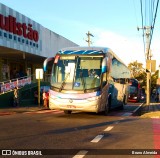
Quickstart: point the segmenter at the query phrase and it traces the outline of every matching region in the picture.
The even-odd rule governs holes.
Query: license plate
[[[67,105],[67,108],[72,108],[72,109],[77,107],[74,105]]]

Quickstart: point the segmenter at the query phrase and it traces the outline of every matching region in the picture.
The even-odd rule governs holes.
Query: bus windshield
[[[75,56],[69,55],[70,56],[61,55],[56,62],[56,63],[53,64],[51,82],[51,86],[52,86],[59,89],[59,91],[66,90],[75,90],[84,91],[88,89],[93,89],[99,87],[100,87],[101,67],[101,65],[103,57],[101,56],[87,56],[83,55],[79,56]]]

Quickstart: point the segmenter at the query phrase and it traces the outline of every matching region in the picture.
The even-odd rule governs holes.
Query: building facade
[[[78,46],[77,44],[50,30],[44,27],[38,23],[18,12],[0,3],[0,82],[9,80],[17,77],[17,75],[21,76],[27,74],[34,74],[36,68],[42,68],[43,62],[45,58],[49,57],[54,56],[56,52],[62,48],[67,47]]]

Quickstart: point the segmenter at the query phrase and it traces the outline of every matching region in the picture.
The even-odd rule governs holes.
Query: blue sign
[[[80,82],[75,82],[74,85],[74,87],[80,87]]]

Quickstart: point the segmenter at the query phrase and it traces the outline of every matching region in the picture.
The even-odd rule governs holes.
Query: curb
[[[141,114],[142,109],[145,103],[143,101],[143,103],[139,105],[141,106],[139,106],[133,111],[132,116],[140,116]]]
[[[158,117],[156,113],[158,110],[160,113],[160,103],[151,103],[148,105],[144,103],[142,103],[138,108],[134,110],[132,115],[135,116],[142,116],[146,114],[153,113],[154,114],[155,112],[155,116],[152,117],[154,118],[160,118],[159,114],[158,113]],[[158,105],[158,109],[157,107]]]
[[[5,113],[17,113],[30,112],[39,111],[46,110],[46,108],[42,107],[15,107],[15,108],[1,109],[0,110],[0,114]]]

